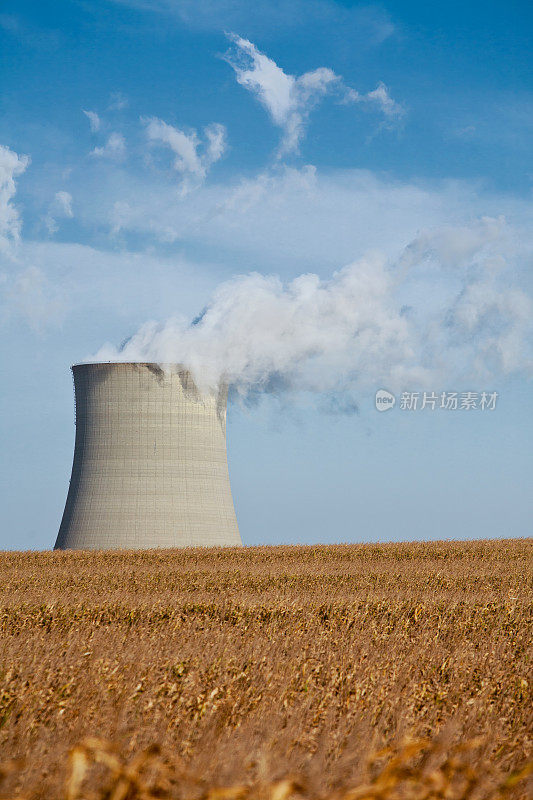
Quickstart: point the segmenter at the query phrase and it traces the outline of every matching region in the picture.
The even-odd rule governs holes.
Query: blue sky
[[[48,548],[54,543],[67,491],[74,435],[70,365],[98,352],[105,343],[117,346],[151,319],[161,326],[139,357],[181,347],[166,319],[192,320],[209,302],[213,317],[222,312],[223,344],[212,357],[234,376],[241,398],[230,406],[228,432],[231,481],[243,540],[248,544],[530,535],[532,446],[531,351],[532,242],[531,213],[533,102],[530,40],[533,11],[528,3],[389,3],[381,5],[299,0],[255,3],[178,0],[123,0],[115,2],[5,2],[0,13],[1,101],[0,136],[0,250],[3,521],[0,548]],[[496,410],[400,409],[402,391],[498,391]],[[376,412],[373,395],[382,387],[395,392],[399,402],[387,413]],[[244,322],[248,308],[258,309],[275,344],[264,352],[264,330]],[[288,334],[283,315],[292,303],[303,309],[304,321]],[[273,374],[282,377],[283,391],[271,391]],[[318,275],[301,290],[298,275]]]

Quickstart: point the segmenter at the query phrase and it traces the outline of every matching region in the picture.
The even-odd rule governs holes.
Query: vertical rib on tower
[[[76,411],[76,436],[71,482],[55,549],[133,549],[199,546],[241,545],[231,493],[226,452],[226,389],[212,395],[200,394],[188,371],[178,368],[166,371],[154,363],[98,363],[73,365]]]

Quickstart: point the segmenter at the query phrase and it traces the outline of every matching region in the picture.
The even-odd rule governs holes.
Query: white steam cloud
[[[451,228],[421,235],[392,263],[379,254],[370,254],[324,280],[307,273],[286,284],[277,277],[252,274],[237,277],[220,285],[202,313],[193,323],[175,318],[161,324],[147,323],[119,349],[106,344],[95,357],[101,361],[152,361],[164,364],[180,363],[191,370],[198,384],[205,390],[226,381],[244,397],[252,397],[261,392],[330,394],[352,396],[364,388],[385,385],[393,390],[457,378],[492,377],[517,370],[531,371],[531,301],[521,289],[509,287],[505,261],[491,252],[491,245],[505,221],[483,218],[468,228]]]

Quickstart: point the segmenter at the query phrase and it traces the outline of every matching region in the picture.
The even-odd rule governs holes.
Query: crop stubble
[[[0,556],[0,761],[5,763],[4,791],[49,798],[63,796],[65,776],[69,779],[71,798],[93,790],[95,797],[111,796],[118,785],[124,796],[204,796],[229,786],[227,800],[260,794],[280,800],[293,795],[340,797],[380,780],[395,759],[402,766],[394,779],[382,778],[382,789],[350,797],[489,797],[507,779],[506,793],[525,798],[525,782],[511,777],[532,759],[531,656],[533,539],[470,542],[100,553],[5,553]],[[147,770],[153,777],[128,783],[121,770]],[[449,759],[453,778],[435,777]],[[424,774],[435,793],[423,794]],[[465,794],[466,773],[476,776]],[[388,745],[392,750],[372,761],[373,756]]]

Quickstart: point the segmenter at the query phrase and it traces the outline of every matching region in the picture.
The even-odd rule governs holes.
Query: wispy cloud
[[[279,156],[298,151],[311,112],[327,94],[335,94],[342,102],[365,103],[372,105],[389,118],[401,116],[404,112],[402,106],[391,98],[386,86],[381,82],[373,91],[363,94],[350,87],[346,86],[342,78],[329,68],[321,67],[298,76],[288,74],[270,58],[256,48],[253,43],[234,34],[228,34],[233,46],[223,57],[234,69],[238,83],[253,93],[268,112],[273,122],[283,130],[283,136],[279,151]]]
[[[61,218],[66,219],[73,218],[72,195],[66,191],[62,190],[55,193],[54,198],[50,205],[44,220],[46,227],[50,235],[56,233],[59,228],[57,220]]]
[[[94,111],[87,110],[81,109],[89,121],[91,132],[95,133],[99,131],[101,126],[101,120],[98,114]]]
[[[133,252],[119,249],[107,250],[71,242],[58,242],[53,240],[29,241],[22,239],[17,252],[17,261],[6,264],[3,271],[0,265],[0,319],[2,323],[13,323],[15,336],[20,335],[20,324],[23,323],[39,334],[71,324],[78,314],[89,311],[98,315],[99,325],[112,326],[119,320],[128,328],[136,324],[134,320],[173,313],[189,313],[200,306],[217,283],[208,265],[190,261],[180,256],[167,257],[150,251]]]
[[[119,111],[124,109],[128,107],[129,103],[128,98],[121,92],[117,92],[110,93],[110,98],[108,108],[108,110],[113,111]]]
[[[46,328],[60,325],[64,318],[67,308],[63,298],[60,286],[51,282],[41,269],[33,265],[23,269],[4,282],[3,291],[5,313],[23,318],[28,325],[37,333],[42,333]]]
[[[297,28],[299,32],[317,29],[323,32],[327,30],[337,33],[341,29],[355,46],[362,48],[378,45],[395,34],[395,25],[389,14],[381,5],[367,4],[348,7],[343,3],[332,0],[256,0],[252,5],[246,0],[115,0],[115,2],[144,11],[176,18],[182,23],[192,28],[208,30],[246,30],[249,35],[268,33],[269,37]]]
[[[405,110],[403,106],[397,102],[390,96],[388,88],[383,82],[379,82],[377,88],[365,94],[360,93],[354,89],[347,88],[344,99],[348,104],[349,102],[368,104],[380,110],[386,117],[398,119],[405,114]]]
[[[205,178],[210,167],[221,158],[226,149],[226,130],[224,126],[217,123],[213,123],[205,127],[203,133],[203,140],[194,129],[188,133],[157,118],[146,118],[141,121],[146,125],[146,135],[151,142],[160,143],[170,148],[174,155],[173,168],[180,174],[185,176],[189,175],[201,181]]]
[[[121,175],[114,183],[111,175],[106,201],[95,206],[92,200],[93,190],[88,184],[78,200],[98,225],[111,224],[115,231],[130,232],[147,244],[156,245],[158,240],[188,242],[191,246],[212,247],[214,252],[226,252],[231,260],[243,265],[251,261],[267,271],[274,263],[277,270],[312,269],[321,271],[349,261],[367,249],[378,247],[391,255],[416,237],[418,232],[487,215],[496,218],[504,211],[516,228],[511,235],[524,252],[532,243],[528,233],[528,202],[480,192],[471,182],[439,182],[401,181],[362,170],[320,170],[308,165],[298,168],[283,165],[245,178],[207,182],[185,201],[163,175]]]
[[[112,132],[104,146],[96,147],[91,151],[91,155],[100,158],[105,158],[115,160],[120,160],[125,156],[126,150],[126,146],[124,136],[120,133]]]
[[[7,147],[0,145],[0,252],[7,253],[15,242],[19,241],[22,224],[17,208],[13,205],[12,201],[16,191],[16,180],[26,169],[31,160],[27,155],[19,155]]]
[[[63,191],[58,191],[55,195],[55,202],[59,211],[67,218],[73,218],[72,201],[72,196],[69,192]]]
[[[0,268],[0,292],[2,316],[6,318],[14,314],[22,316],[34,330],[38,331],[52,318],[57,319],[59,308],[57,287],[51,286],[43,272],[32,264],[28,265],[24,257],[21,239],[22,220],[17,209],[12,202],[16,192],[16,178],[22,174],[30,163],[30,157],[19,154],[0,144]],[[57,192],[54,201],[57,207],[62,209],[62,213],[72,212],[70,195],[65,192]]]

